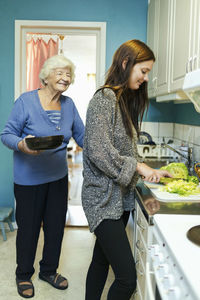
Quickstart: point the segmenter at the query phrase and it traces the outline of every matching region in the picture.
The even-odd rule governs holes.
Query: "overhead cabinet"
[[[158,13],[158,21],[159,19],[158,26],[157,47],[157,82],[157,95],[160,94],[164,94],[168,92],[168,85],[169,63],[169,52],[170,44],[169,46],[170,40],[170,1],[164,1],[160,0],[162,1],[158,1],[159,8]]]
[[[165,95],[172,93],[180,92],[182,89],[184,78],[187,72],[194,70],[200,67],[200,62],[199,58],[200,54],[200,0],[149,0],[148,20],[147,43],[155,53],[157,61],[154,69],[149,80],[149,96],[151,97]]]
[[[147,33],[147,43],[152,50],[154,51],[154,55],[156,56],[156,60],[153,67],[152,71],[149,74],[148,93],[150,97],[154,97],[156,95],[156,91],[157,69],[157,31],[158,27],[157,20],[158,22],[157,14],[156,10],[158,9],[157,5],[158,1],[154,0],[149,2],[148,10],[148,14]]]

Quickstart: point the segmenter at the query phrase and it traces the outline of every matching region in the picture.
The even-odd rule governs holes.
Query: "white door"
[[[156,58],[156,62],[155,62],[152,70],[149,74],[148,90],[148,94],[149,98],[153,97],[156,95],[157,75],[157,45],[158,25],[158,4],[159,4],[157,0],[150,0],[148,8],[148,15],[147,34],[147,44],[152,50],[153,51]]]
[[[158,35],[158,53],[157,57],[158,61],[157,86],[157,95],[161,95],[169,93],[168,92],[169,70],[169,53],[170,31],[170,1],[163,0],[159,0],[159,8]]]
[[[173,18],[172,23],[172,38],[171,59],[172,57],[171,64],[171,69],[170,92],[180,90],[182,87],[184,79],[186,72],[192,70],[192,55],[193,57],[192,48],[193,45],[192,40],[192,32],[194,32],[194,26],[193,28],[194,23],[193,8],[195,1],[191,0],[190,1],[186,0],[173,0],[172,3],[172,14]]]
[[[157,95],[161,95],[166,94],[168,93],[169,77],[169,60],[170,38],[170,9],[171,9],[170,5],[170,1],[166,0],[159,0],[159,11],[158,34],[157,67],[157,78],[158,76],[157,83]]]
[[[193,62],[192,66],[193,70],[200,68],[200,1],[198,0],[196,0],[194,5],[193,6],[193,10],[194,24],[192,32],[192,36],[193,58]]]

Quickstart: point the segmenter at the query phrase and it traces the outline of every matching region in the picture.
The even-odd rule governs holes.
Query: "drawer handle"
[[[143,276],[143,272],[139,269],[139,260],[137,260],[135,264],[136,266],[137,273],[141,276]]]
[[[144,253],[144,249],[141,247],[140,247],[139,243],[140,245],[140,240],[137,240],[136,244],[136,248],[142,253]]]
[[[135,299],[136,296],[138,296],[138,290],[136,289],[133,295]]]
[[[140,270],[138,270],[139,275],[142,276],[144,275],[142,271]]]
[[[141,224],[141,220],[139,218],[137,221],[137,225],[143,230],[147,229]]]

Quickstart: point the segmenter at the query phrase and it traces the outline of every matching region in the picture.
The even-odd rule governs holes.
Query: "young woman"
[[[110,264],[115,275],[115,279],[109,290],[107,300],[129,300],[136,287],[136,275],[135,264],[125,229],[129,216],[130,211],[134,209],[134,192],[139,176],[150,182],[159,182],[161,176],[171,176],[168,172],[152,169],[140,161],[137,150],[137,140],[143,115],[148,106],[147,86],[148,74],[152,69],[155,58],[153,53],[149,47],[139,40],[130,40],[121,45],[115,54],[104,85],[95,94],[88,107],[83,151],[84,177],[82,196],[83,207],[90,227],[90,231],[95,233],[97,239],[94,248],[93,257],[88,271],[86,285],[86,300],[100,300],[107,276]]]

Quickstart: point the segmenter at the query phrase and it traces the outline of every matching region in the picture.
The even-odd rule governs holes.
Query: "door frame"
[[[15,86],[15,99],[19,97],[21,93],[26,91],[26,32],[41,33],[43,32],[52,34],[75,35],[95,35],[97,39],[96,56],[96,82],[97,88],[104,83],[105,71],[106,49],[106,22],[99,22],[65,21],[50,21],[28,20],[15,20],[15,80],[14,78]]]

